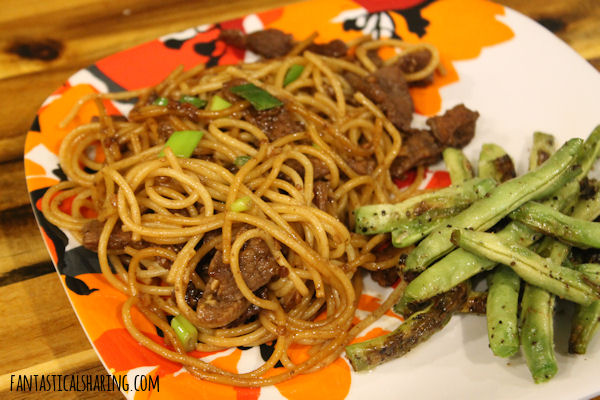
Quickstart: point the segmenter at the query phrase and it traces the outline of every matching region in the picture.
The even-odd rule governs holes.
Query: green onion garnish
[[[300,76],[304,69],[304,65],[294,64],[288,69],[284,78],[283,85],[286,86],[296,80]]]
[[[268,92],[258,87],[251,83],[240,85],[229,88],[231,92],[238,95],[247,100],[252,104],[255,109],[260,111],[269,109],[283,105],[283,104],[280,100],[273,96]]]
[[[163,97],[159,97],[155,100],[154,100],[153,104],[156,105],[160,106],[164,106],[168,105],[169,101],[167,98]]]
[[[188,130],[184,131],[177,131],[173,132],[165,144],[163,150],[159,153],[159,157],[164,157],[164,148],[170,147],[175,155],[182,158],[189,158],[201,139],[204,133],[201,131]]]
[[[195,326],[181,314],[174,317],[171,321],[171,327],[175,332],[178,338],[181,342],[186,352],[190,351],[195,350],[198,336],[198,332]]]
[[[245,196],[235,200],[231,205],[231,211],[236,212],[243,212],[249,210],[251,206],[252,202],[249,196]]]
[[[220,96],[216,95],[214,96],[213,96],[210,108],[211,111],[218,111],[229,108],[232,104]]]
[[[252,157],[247,155],[242,155],[244,156],[239,156],[234,160],[234,164],[239,167],[240,167],[246,164]]]
[[[198,108],[202,108],[206,106],[207,102],[206,100],[198,98],[198,97],[188,95],[184,95],[179,99],[180,103],[188,103],[193,105]]]

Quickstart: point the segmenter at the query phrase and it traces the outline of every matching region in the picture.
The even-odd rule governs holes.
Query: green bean
[[[424,271],[412,281],[408,285],[401,301],[405,303],[422,302],[436,295],[447,291],[456,285],[483,271],[492,269],[496,264],[488,259],[474,255],[462,249],[457,249]],[[543,202],[558,210],[564,210],[572,205],[576,200],[579,194],[579,181],[585,177],[600,154],[600,126],[598,126],[590,134],[583,146],[584,150],[578,162],[582,167],[582,172],[572,181],[567,184],[550,198]],[[523,246],[529,246],[541,237],[541,235],[522,224],[513,220],[497,234],[499,238],[518,243]]]
[[[557,238],[564,242],[576,247],[583,248],[600,248],[600,223],[587,221],[565,215],[545,205],[535,202],[529,202],[510,214],[511,218],[519,221],[540,232]]]
[[[558,369],[556,360],[553,348],[554,344],[553,335],[553,313],[555,296],[540,288],[530,285],[526,285],[521,305],[521,341],[526,361],[535,383],[539,383],[547,381],[555,375]]]
[[[588,344],[598,329],[600,317],[600,301],[596,301],[588,306],[577,305],[571,321],[571,331],[569,339],[569,352],[577,354],[585,354]],[[572,217],[584,220],[595,220],[600,214],[600,191],[597,190],[593,197],[579,201],[573,208]],[[554,260],[566,259],[570,247],[566,244],[555,241],[547,252],[550,258]],[[596,264],[580,264],[572,267],[582,272],[590,279],[597,284],[600,284],[598,280],[600,270]],[[543,241],[549,240],[551,238],[547,238]]]
[[[489,289],[487,299],[486,311],[488,328],[488,337],[491,350],[496,356],[505,357],[509,357],[513,355],[518,351],[519,347],[518,322],[517,318],[518,312],[518,300],[520,284],[520,279],[510,268],[504,265],[499,265],[488,278],[488,283]]]
[[[575,267],[573,268],[582,273],[592,282],[597,285],[600,285],[600,264],[594,263],[586,263],[573,266]]]
[[[600,301],[596,301],[588,306],[581,306],[577,308],[573,316],[568,349],[569,353],[576,354],[585,354],[589,343],[597,331],[598,330],[600,314]]]
[[[555,300],[555,296],[542,289],[526,283],[521,304],[520,327],[520,341],[523,347],[523,351],[528,367],[533,378],[536,383],[546,381],[552,378],[558,370],[554,349],[553,313]],[[555,150],[554,136],[535,131],[533,145],[529,162],[529,168],[533,169],[545,162]],[[565,247],[560,243],[546,236],[538,248],[538,254],[546,255],[556,249]],[[566,256],[566,252],[554,252],[554,258],[550,258],[559,266]]]
[[[495,144],[483,144],[478,163],[478,177],[490,177],[499,182],[504,182],[516,176],[514,165],[513,161],[503,148]]]
[[[500,266],[489,274],[487,280],[489,288],[486,305],[486,318],[490,348],[496,356],[509,357],[515,354],[519,348],[518,321],[518,301],[520,286],[520,278],[509,268],[505,266]],[[515,176],[514,164],[503,148],[494,144],[483,144],[478,163],[478,177],[491,177],[500,181],[505,181]]]
[[[462,284],[436,297],[426,308],[411,315],[393,331],[388,334],[355,344],[346,347],[346,354],[355,371],[360,371],[372,368],[380,364],[403,355],[444,327],[454,313],[461,309],[467,298],[467,285]]]
[[[446,148],[443,152],[443,158],[450,176],[452,184],[458,184],[473,178],[474,177],[472,165],[460,149],[452,148]]]
[[[400,203],[394,204],[380,204],[363,206],[355,210],[356,232],[364,234],[373,234],[389,232],[396,228],[402,228],[408,223],[417,226],[430,223],[455,214],[466,208],[476,200],[484,196],[497,185],[493,179],[483,179],[475,178],[461,184],[425,193],[408,199]]]
[[[441,293],[481,272],[493,269],[497,263],[484,257],[481,257],[459,248],[454,251],[424,271],[408,284],[402,299],[405,303],[421,302]],[[541,234],[531,230],[525,226],[517,222],[512,222],[496,235],[504,240],[519,243],[524,246],[529,246],[540,238]]]
[[[547,160],[555,151],[555,136],[540,132],[535,132],[533,140],[533,146],[532,150],[530,154],[529,165],[531,169],[533,166],[537,167]]]
[[[501,241],[495,234],[471,231],[464,229],[454,229],[452,235],[452,242],[468,251],[496,262],[510,266],[522,279],[531,284],[542,288],[560,297],[579,304],[587,305],[600,298],[600,289],[597,285],[593,285],[582,273],[559,265],[550,260],[543,258],[531,250],[513,243]]]
[[[582,146],[582,139],[571,139],[546,162],[538,168],[522,176],[503,183],[491,190],[485,198],[475,202],[468,208],[452,218],[448,222],[449,228],[438,229],[433,232],[416,247],[414,251],[409,254],[406,264],[406,269],[410,271],[422,271],[434,260],[450,252],[454,247],[450,241],[450,236],[454,227],[481,230],[486,230],[490,228],[506,215],[526,202],[551,195],[570,180],[580,173],[580,168],[574,164],[579,157]]]
[[[535,382],[540,383],[550,380],[558,370],[554,349],[553,315],[555,300],[555,296],[544,289],[526,283],[521,304],[521,316],[520,320],[521,336],[521,343],[523,347],[523,351],[528,367]],[[545,237],[538,249],[538,254],[549,259],[557,265],[561,265],[567,255],[565,247],[568,251],[568,246],[549,237]]]

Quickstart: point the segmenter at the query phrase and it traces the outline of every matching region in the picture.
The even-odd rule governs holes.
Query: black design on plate
[[[268,361],[269,357],[270,358],[274,351],[275,341],[274,341],[269,344],[261,344],[260,347],[260,351],[261,357],[264,361]],[[283,365],[280,360],[275,364],[275,368],[279,367],[283,367]]]
[[[89,288],[85,282],[75,277],[67,275],[65,277],[65,282],[68,288],[75,293],[82,295],[88,295],[95,291],[99,290],[95,288]]]

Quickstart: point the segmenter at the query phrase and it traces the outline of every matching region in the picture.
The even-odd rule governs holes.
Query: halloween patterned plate
[[[63,129],[58,124],[80,97],[89,93],[128,90],[156,84],[181,63],[187,68],[200,63],[215,65],[254,60],[252,53],[230,48],[216,40],[221,29],[238,28],[248,32],[270,27],[292,33],[299,40],[318,30],[319,40],[350,39],[367,33],[379,37],[399,37],[409,42],[426,41],[438,46],[447,75],[436,76],[433,86],[412,89],[417,114],[430,116],[461,102],[481,113],[475,138],[464,152],[475,161],[482,143],[498,142],[515,158],[519,172],[524,172],[533,130],[554,133],[561,142],[572,136],[585,137],[599,121],[597,95],[600,91],[600,75],[564,43],[533,21],[499,5],[480,0],[315,0],[212,25],[203,25],[160,38],[106,58],[72,76],[46,100],[38,112],[26,140],[25,161],[27,183],[39,227],[68,296],[89,339],[108,370],[115,375],[148,375],[160,377],[159,391],[126,393],[128,398],[180,398],[191,395],[199,399],[361,399],[373,396],[383,399],[405,396],[412,398],[588,398],[600,390],[600,340],[592,342],[588,355],[576,357],[566,354],[567,320],[560,315],[556,336],[559,372],[549,384],[534,385],[521,355],[508,359],[494,358],[488,347],[485,318],[471,315],[455,316],[445,329],[407,355],[367,373],[353,373],[343,357],[321,371],[267,388],[236,388],[197,380],[178,365],[163,359],[134,342],[120,321],[120,308],[126,297],[104,281],[94,254],[84,249],[69,235],[46,221],[40,211],[40,200],[47,187],[65,178],[58,164],[58,149],[63,136],[77,124],[88,122],[97,112],[92,102],[83,106],[72,123]],[[270,354],[272,348],[266,345],[254,348],[237,348],[211,354],[196,354],[228,370],[243,372]],[[386,292],[367,279],[367,292],[360,299],[358,319],[377,307]],[[391,311],[361,334],[361,338],[377,336],[394,328],[401,320]],[[439,187],[449,184],[448,174],[438,167],[429,171],[424,186]],[[104,101],[110,115],[127,114],[133,105],[131,101]],[[158,342],[163,341],[154,326],[137,313],[133,316],[141,330]],[[303,349],[295,349],[290,356],[296,360],[304,357]],[[61,206],[68,213],[68,201]]]

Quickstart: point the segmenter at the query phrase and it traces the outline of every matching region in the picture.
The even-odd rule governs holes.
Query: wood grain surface
[[[0,15],[0,141],[0,299],[0,313],[4,321],[0,326],[0,398],[122,398],[119,393],[93,392],[83,393],[9,392],[10,374],[24,369],[27,373],[51,373],[104,374],[104,369],[93,351],[67,299],[44,246],[32,213],[25,185],[23,161],[23,148],[26,132],[43,100],[74,72],[108,55],[166,34],[204,23],[221,21],[286,4],[292,1],[261,0],[197,1],[175,0],[123,0],[115,1],[93,0],[3,0]],[[571,46],[600,70],[600,0],[503,0],[498,1],[535,19]]]

